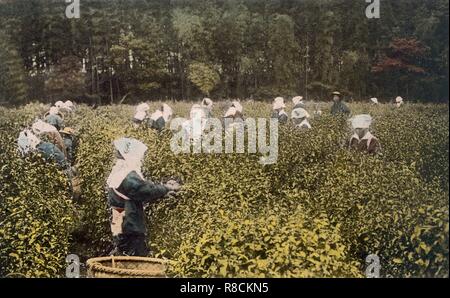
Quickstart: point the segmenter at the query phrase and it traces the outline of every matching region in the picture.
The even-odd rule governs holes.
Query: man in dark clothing
[[[156,184],[150,181],[145,180],[141,172],[142,161],[147,148],[143,143],[135,139],[126,138],[122,138],[115,141],[114,145],[116,149],[117,161],[110,174],[107,181],[108,189],[108,202],[111,209],[111,230],[113,235],[114,247],[112,254],[117,255],[144,256],[148,255],[148,250],[146,242],[146,229],[144,208],[144,204],[153,202],[179,189],[180,185],[176,182],[172,180],[164,184]]]
[[[70,169],[70,166],[65,156],[61,150],[52,143],[48,142],[40,142],[38,146],[36,147],[37,151],[43,154],[43,155],[46,159],[55,161],[62,169],[66,170]]]
[[[74,160],[75,140],[75,133],[73,129],[69,127],[65,127],[64,129],[60,131],[60,134],[63,140],[66,149],[67,159],[71,164],[72,164]]]
[[[332,93],[333,97],[333,102],[334,102],[331,109],[331,114],[334,115],[343,115],[348,116],[350,113],[350,109],[343,103],[341,94],[338,92],[336,91]]]

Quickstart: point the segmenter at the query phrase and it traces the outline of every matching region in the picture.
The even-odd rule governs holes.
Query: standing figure
[[[350,109],[346,106],[342,100],[342,95],[337,91],[336,91],[332,93],[333,97],[333,104],[331,110],[331,114],[334,115],[343,115],[348,116],[350,113]]]
[[[68,161],[72,164],[73,164],[74,160],[74,154],[76,143],[75,137],[75,133],[74,129],[69,127],[66,127],[62,130],[60,130],[60,134],[63,140],[65,147],[67,155],[66,156]]]
[[[350,119],[353,131],[354,132],[349,141],[349,146],[351,149],[372,154],[376,154],[380,152],[381,148],[380,143],[376,137],[370,133],[369,129],[372,122],[372,117],[367,114],[362,114],[354,116]]]
[[[111,208],[111,229],[113,237],[114,249],[110,254],[115,255],[146,256],[149,252],[146,241],[147,231],[145,220],[144,203],[153,202],[169,194],[180,189],[180,185],[172,179],[165,184],[157,184],[145,179],[141,171],[143,159],[148,147],[138,140],[130,138],[121,138],[114,141],[116,162],[107,180],[107,193],[108,203]]]

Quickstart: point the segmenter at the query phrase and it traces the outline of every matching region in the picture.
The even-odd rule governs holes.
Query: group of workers
[[[160,132],[170,120],[173,114],[172,109],[165,103],[159,108],[151,114],[149,114],[150,106],[146,103],[142,103],[137,106],[133,119],[134,125],[138,126],[143,124],[150,128],[155,129]]]
[[[107,189],[107,199],[111,213],[111,230],[113,238],[113,248],[110,255],[146,256],[149,252],[146,239],[146,229],[144,205],[156,200],[173,195],[181,189],[181,184],[173,179],[165,183],[156,183],[145,179],[142,173],[142,165],[144,157],[148,149],[146,145],[137,139],[122,137],[112,142],[115,149],[115,164],[106,181]],[[31,127],[20,132],[18,143],[21,154],[27,154],[33,151],[41,152],[46,158],[56,161],[73,181],[76,176],[76,171],[73,166],[74,158],[74,130],[64,126],[64,114],[73,112],[76,108],[71,101],[61,102],[59,101],[45,114],[43,120],[37,119]],[[372,117],[367,114],[360,114],[350,118],[353,133],[348,143],[349,148],[374,154],[380,151],[380,142],[369,130],[372,123]],[[162,131],[173,116],[173,112],[169,105],[165,104],[149,115],[150,105],[144,103],[137,105],[133,120],[134,126],[145,125],[158,131]],[[190,138],[200,138],[207,122],[212,116],[213,101],[205,97],[200,104],[194,104],[190,111],[189,118],[181,125]],[[310,116],[302,96],[294,96],[292,100],[291,120],[294,127],[301,129],[311,129]],[[231,126],[244,120],[243,107],[239,101],[235,100],[227,108],[222,118],[225,126]],[[284,124],[290,120],[286,110],[286,106],[282,97],[276,97],[273,102],[271,118],[278,118],[279,123]],[[350,116],[350,110],[342,100],[342,95],[338,92],[332,92],[333,104],[331,108],[331,115]],[[395,103],[398,108],[404,103],[402,97],[396,97]],[[319,116],[323,113],[316,104],[314,116]],[[377,98],[370,98],[372,104],[378,104]],[[196,120],[200,125],[194,125]]]
[[[380,153],[381,147],[379,140],[370,132],[370,127],[374,119],[368,114],[360,114],[354,116],[349,119],[350,121],[353,134],[352,134],[348,143],[348,148],[372,154]],[[302,129],[311,129],[311,125],[308,120],[310,116],[306,109],[306,105],[301,96],[297,96],[292,99],[293,107],[291,114],[292,123],[296,127]],[[344,103],[342,94],[337,91],[331,93],[333,103],[331,109],[331,114],[335,116],[341,115],[342,116],[349,117],[351,113],[350,108]],[[273,109],[272,118],[277,118],[280,123],[288,123],[288,115],[285,111],[286,106],[282,97],[276,97],[273,102]],[[399,108],[404,104],[403,97],[397,96],[394,101],[395,106]],[[322,113],[317,104],[313,116],[320,116]],[[373,97],[369,99],[372,105],[379,105],[378,99]]]
[[[19,150],[22,155],[26,155],[32,152],[38,152],[42,154],[44,158],[48,161],[56,162],[58,166],[62,169],[71,181],[72,193],[74,199],[79,198],[80,188],[79,181],[74,163],[74,152],[76,143],[75,136],[75,131],[70,127],[65,127],[64,122],[64,115],[75,111],[75,106],[72,101],[68,100],[66,102],[58,101],[44,114],[43,119],[36,119],[30,127],[23,129],[20,133],[17,141]]]

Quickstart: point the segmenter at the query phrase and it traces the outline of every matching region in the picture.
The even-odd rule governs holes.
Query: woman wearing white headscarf
[[[173,114],[171,107],[164,103],[161,107],[161,108],[156,111],[152,114],[151,114],[148,122],[148,126],[151,128],[155,129],[159,132],[163,130],[165,126],[170,120]]]
[[[372,122],[372,117],[367,114],[361,114],[355,116],[350,119],[353,132],[354,132],[350,139],[349,143],[349,147],[355,150],[372,154],[376,154],[381,151],[381,147],[380,143],[376,137],[369,131],[370,126]]]
[[[293,106],[294,104],[293,110],[298,109],[296,108],[301,108],[305,109],[306,107],[305,102],[304,104],[303,97],[301,96],[296,96],[292,98]]]
[[[377,98],[373,97],[371,98],[370,99],[370,103],[371,101],[372,105],[378,105],[379,103]]]
[[[116,162],[107,180],[108,200],[112,215],[111,224],[111,229],[114,240],[114,249],[111,253],[115,255],[146,256],[148,253],[148,248],[146,242],[146,232],[145,215],[143,205],[145,203],[154,201],[165,196],[171,192],[177,191],[181,186],[173,180],[171,180],[165,184],[158,184],[145,180],[141,170],[143,159],[147,150],[147,146],[138,140],[130,138],[121,138],[114,141],[114,145],[116,153]]]
[[[68,100],[64,102],[64,106],[67,112],[73,112],[75,110],[75,106],[73,102],[70,100]]]
[[[57,146],[60,151],[66,156],[67,154],[65,146],[64,141],[56,127],[52,125],[41,120],[36,120],[33,124],[31,128],[34,134],[40,138],[50,142]]]
[[[241,124],[244,120],[243,111],[243,107],[239,101],[235,100],[234,100],[226,111],[223,117],[223,124],[225,128],[226,129],[234,127]]]
[[[190,111],[190,119],[185,121],[182,125],[182,129],[187,139],[197,141],[195,142],[201,141],[204,130],[206,129],[208,116],[208,110],[203,106],[199,104],[194,104]]]
[[[309,113],[306,110],[302,108],[297,108],[293,110],[291,114],[292,121],[295,126],[296,127],[302,129],[309,129],[312,127],[311,126],[308,120],[310,117]]]
[[[211,118],[212,116],[213,101],[209,98],[203,98],[202,102],[201,103],[201,107],[205,109],[206,116],[207,118]]]
[[[285,111],[285,105],[284,100],[282,97],[278,97],[274,99],[273,106],[273,112],[271,116],[271,118],[277,118],[280,124],[281,123],[282,124],[287,123],[288,119],[288,116],[286,112]]]
[[[142,103],[137,106],[136,105],[135,113],[132,120],[134,124],[136,127],[140,125],[146,118],[147,116],[147,112],[150,108],[148,104],[146,103]]]
[[[399,96],[398,95],[395,99],[395,104],[397,108],[400,108],[401,106],[404,102],[403,103],[403,98]]]
[[[21,131],[17,140],[18,144],[19,151],[24,155],[28,154],[32,152],[38,152],[42,154],[45,159],[55,161],[62,169],[66,170],[70,170],[70,166],[63,152],[53,143],[42,140],[35,134],[30,129],[26,129]]]

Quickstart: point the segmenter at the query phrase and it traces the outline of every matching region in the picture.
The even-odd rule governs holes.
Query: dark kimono
[[[152,202],[165,196],[169,190],[163,185],[153,183],[142,179],[135,171],[131,171],[125,178],[117,189],[108,188],[108,203],[112,210],[112,215],[111,226],[112,230],[116,229],[117,233],[114,236],[114,244],[115,248],[113,254],[136,256],[146,256],[148,253],[148,248],[146,242],[146,236],[147,232],[145,220],[144,203]]]

